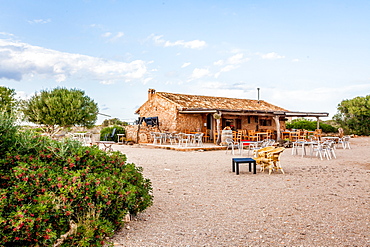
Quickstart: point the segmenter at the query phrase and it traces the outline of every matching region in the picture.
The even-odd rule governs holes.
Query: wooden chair
[[[256,134],[254,130],[249,130],[248,133],[248,139],[250,139],[252,141],[257,141],[258,140],[258,136]]]
[[[266,130],[267,135],[266,139],[273,139],[272,136],[272,130]]]
[[[248,138],[248,134],[247,130],[242,130],[242,137],[243,139],[247,139]]]
[[[300,131],[298,130],[296,131],[291,133],[291,138],[292,140],[290,141],[296,141],[300,139]]]
[[[308,131],[307,130],[303,130],[301,133],[301,139],[302,139],[306,140],[308,137]]]
[[[322,129],[316,129],[314,133],[315,136],[320,140],[321,140],[322,133]]]
[[[243,132],[240,130],[239,129],[236,135],[236,140],[234,141],[239,142],[242,140],[243,140]]]
[[[204,142],[209,142],[210,140],[210,136],[211,130],[209,129],[207,129],[203,137]]]

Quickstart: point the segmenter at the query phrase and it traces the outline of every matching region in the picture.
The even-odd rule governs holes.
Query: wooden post
[[[317,129],[320,129],[319,121],[319,117],[315,117],[317,118]]]
[[[274,117],[276,127],[277,135],[277,140],[278,142],[281,138],[280,125],[279,116],[274,116],[273,119]]]

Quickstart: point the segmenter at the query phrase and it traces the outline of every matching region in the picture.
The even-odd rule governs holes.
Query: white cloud
[[[201,49],[207,46],[206,42],[204,41],[199,40],[187,41],[181,40],[175,41],[173,42],[162,39],[163,35],[151,35],[149,38],[153,40],[157,45],[160,45],[166,47],[180,46],[181,47],[193,49]]]
[[[300,59],[293,59],[292,62],[300,62]]]
[[[9,33],[5,32],[0,32],[0,35],[12,37],[14,37],[14,34]]]
[[[144,86],[145,85],[154,78],[147,77],[149,78],[145,78],[143,81]]]
[[[223,60],[219,60],[215,62],[214,61],[214,65],[221,66],[225,63]]]
[[[184,63],[181,67],[182,68],[188,67],[191,63],[189,62]]]
[[[32,20],[28,21],[28,23],[33,24],[43,24],[50,23],[51,21],[51,19],[45,19],[47,20],[41,19],[34,19],[36,20]]]
[[[221,73],[226,72],[227,72],[231,71],[240,67],[241,66],[235,65],[226,65],[225,67],[221,68],[221,70],[215,74],[215,78],[218,78],[219,77]]]
[[[109,37],[113,34],[110,32],[106,32],[100,36],[104,37]]]
[[[99,82],[102,84],[107,85],[114,84],[114,81],[110,80],[104,80]]]
[[[106,32],[101,35],[104,38],[109,38],[108,42],[109,40],[109,42],[113,42],[120,38],[124,36],[124,33],[123,32],[119,32],[115,35],[113,37],[113,33],[109,32]]]
[[[243,53],[239,53],[235,55],[230,57],[229,59],[228,57],[227,64],[231,64],[236,65],[234,64],[239,64],[249,61],[249,59],[248,58],[244,58],[244,54]]]
[[[221,73],[226,72],[230,72],[228,71],[234,70],[240,67],[240,64],[244,63],[250,60],[249,58],[244,58],[244,54],[243,53],[239,53],[230,57],[225,60],[219,60],[215,62],[214,61],[214,65],[220,66],[224,66],[218,71],[220,72],[215,73],[215,78],[217,78],[219,77]]]
[[[124,36],[124,33],[122,32],[118,32],[116,36],[115,37],[115,38],[119,38]]]
[[[262,59],[266,59],[270,60],[281,59],[285,58],[285,56],[280,55],[275,52],[270,52],[272,53],[262,54],[258,53],[258,55],[260,55]]]
[[[210,76],[210,71],[207,69],[205,69],[195,68],[192,73],[191,78],[194,79],[198,79],[203,77]]]
[[[73,76],[77,77],[82,75],[89,78],[98,80],[105,84],[110,81],[114,82],[119,81],[144,80],[147,73],[147,62],[140,60],[133,61],[129,63],[113,61],[84,55],[61,52],[53,50],[18,42],[9,41],[0,39],[0,78],[11,79],[19,81],[25,76],[37,76],[44,75],[54,78],[57,82],[61,82]]]

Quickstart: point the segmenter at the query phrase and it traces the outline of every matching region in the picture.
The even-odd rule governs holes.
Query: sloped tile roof
[[[168,100],[172,102],[184,110],[220,110],[243,111],[264,111],[268,112],[275,111],[287,111],[286,109],[276,106],[262,100],[258,104],[258,100],[242,99],[235,98],[217,97],[208,96],[192,95],[179,94],[164,92],[156,92],[157,96],[161,97]]]

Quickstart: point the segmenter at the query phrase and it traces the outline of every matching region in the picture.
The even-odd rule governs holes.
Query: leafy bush
[[[290,123],[286,123],[286,128],[289,129],[305,129],[310,131],[314,131],[317,127],[317,121],[314,121],[302,118],[298,118],[300,119],[295,119]],[[321,122],[319,124],[321,130],[325,133],[330,133],[337,132],[337,128],[334,127],[328,124],[326,124]]]
[[[14,125],[15,118],[12,114],[6,113],[4,113],[4,112],[0,114],[0,157],[1,159],[4,155],[6,151],[11,150],[13,146],[16,142],[15,136],[18,130],[18,127]]]
[[[101,133],[100,138],[101,140],[105,140],[105,137],[107,137],[106,141],[115,141],[115,143],[118,139],[117,133],[118,134],[125,134],[125,128],[121,126],[116,126],[116,125],[112,127],[107,127],[102,129],[100,133]],[[116,129],[115,133],[113,137],[111,135],[113,131],[113,129]]]
[[[106,237],[112,236],[115,230],[123,226],[124,222],[122,220],[127,213],[134,215],[142,211],[152,204],[151,185],[150,181],[142,176],[142,169],[126,162],[126,156],[119,152],[113,152],[107,153],[95,147],[82,147],[79,142],[67,139],[63,142],[54,141],[46,137],[35,136],[32,131],[19,132],[15,135],[16,141],[13,145],[14,149],[7,150],[6,156],[0,160],[0,246],[102,246],[106,240]]]
[[[319,123],[320,127],[324,133],[334,133],[338,132],[338,128],[335,127],[329,124],[321,123]]]

